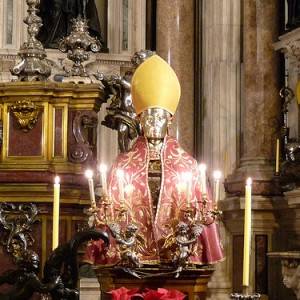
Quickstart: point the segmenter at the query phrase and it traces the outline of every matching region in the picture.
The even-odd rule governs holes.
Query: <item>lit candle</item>
[[[124,171],[122,169],[118,169],[116,172],[117,177],[118,181],[119,196],[119,200],[122,204],[124,201]]]
[[[252,179],[248,178],[246,182],[245,193],[245,206],[244,227],[244,245],[243,266],[243,286],[248,288],[249,284],[250,264],[251,238],[251,191]]]
[[[186,182],[186,194],[187,202],[187,206],[190,207],[191,201],[191,196],[192,180],[192,173],[190,172],[184,172],[183,174],[185,182]]]
[[[53,211],[53,220],[52,239],[52,248],[53,250],[57,248],[59,243],[59,211],[60,191],[60,179],[57,175],[55,178],[54,188],[54,192]]]
[[[127,184],[129,185],[126,185],[125,190],[128,200],[129,198],[129,203],[133,202],[132,201],[132,199],[134,188],[135,187],[131,184]]]
[[[215,205],[217,206],[219,200],[220,194],[220,180],[222,175],[221,171],[217,170],[216,171],[215,170],[213,174],[214,180],[214,195]]]
[[[108,195],[107,186],[107,166],[104,164],[100,164],[99,168],[101,177],[101,181],[103,190],[103,196],[107,196]]]
[[[280,146],[279,139],[277,139],[276,142],[276,160],[275,173],[278,174],[279,172],[279,164],[280,158],[279,160],[280,154]]]
[[[88,180],[89,190],[91,203],[91,207],[95,208],[96,207],[95,194],[94,189],[93,172],[92,170],[86,170],[85,175]]]
[[[207,193],[206,184],[206,170],[207,168],[205,164],[201,163],[199,166],[200,175],[201,191],[204,195],[205,194]]]

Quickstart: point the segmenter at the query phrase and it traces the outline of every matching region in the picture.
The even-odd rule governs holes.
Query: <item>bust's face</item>
[[[160,108],[151,108],[142,112],[140,116],[140,120],[144,133],[145,136],[150,139],[162,139],[166,136],[167,132],[168,124],[171,119],[171,114],[165,110]]]

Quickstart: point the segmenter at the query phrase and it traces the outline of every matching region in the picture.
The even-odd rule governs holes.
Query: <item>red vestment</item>
[[[187,198],[185,193],[180,193],[178,185],[182,180],[182,176],[183,172],[192,172],[192,177],[190,199],[190,205],[196,211],[203,207],[203,203],[200,190],[200,186],[199,173],[196,160],[192,157],[180,147],[176,139],[166,136],[161,154],[162,173],[160,194],[157,205],[156,214],[154,215],[153,205],[149,188],[148,183],[149,148],[146,137],[139,137],[133,148],[129,152],[120,154],[111,169],[109,181],[109,193],[113,204],[110,212],[116,220],[120,205],[124,205],[128,212],[127,222],[135,223],[139,229],[139,233],[143,238],[145,243],[141,245],[139,251],[141,263],[148,264],[154,264],[170,260],[162,250],[162,246],[172,230],[170,226],[173,219],[181,219],[182,213],[187,207]],[[223,259],[223,254],[216,223],[212,223],[211,225],[205,226],[195,245],[193,255],[188,258],[190,262],[196,264],[208,264],[215,263]],[[87,255],[95,263],[106,264],[115,263],[118,259],[118,255],[115,247],[115,243],[112,238],[112,245],[105,260],[93,257],[92,253],[95,253],[95,243],[88,248]],[[125,201],[120,203],[118,179],[116,171],[121,168],[125,174],[124,182],[125,190]],[[134,188],[132,193],[126,193],[126,185],[132,185]],[[208,208],[212,208],[212,202],[208,198]]]

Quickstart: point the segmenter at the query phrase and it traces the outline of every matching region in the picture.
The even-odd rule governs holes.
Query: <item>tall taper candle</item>
[[[276,142],[276,158],[275,173],[277,174],[279,173],[279,169],[280,155],[280,146],[279,139],[277,139]]]
[[[192,183],[192,173],[190,172],[186,172],[184,176],[185,176],[186,184],[186,193],[187,203],[187,207],[190,208],[191,204],[191,199]]]
[[[124,204],[124,199],[125,201],[124,196],[124,171],[122,169],[118,169],[116,174],[117,176],[118,182],[119,196],[119,200],[121,204]]]
[[[107,166],[104,164],[100,164],[99,168],[101,177],[101,182],[103,190],[103,196],[107,196],[108,195],[107,186]]]
[[[86,170],[85,175],[87,177],[88,181],[90,197],[91,203],[91,207],[95,208],[96,206],[95,195],[94,186],[93,175],[93,171],[91,170]]]
[[[201,187],[201,191],[203,194],[207,194],[206,181],[206,170],[207,168],[205,164],[201,163],[199,166],[200,176]]]
[[[54,192],[53,211],[53,219],[52,238],[52,250],[56,249],[58,247],[59,241],[59,211],[60,191],[60,179],[57,175],[55,178],[54,188]]]
[[[245,193],[245,205],[244,226],[244,243],[243,264],[243,284],[244,288],[249,286],[250,264],[251,242],[251,206],[252,199],[251,192],[252,179],[248,178],[246,182]]]
[[[215,170],[213,174],[214,180],[214,196],[215,206],[219,205],[218,204],[219,199],[220,195],[220,180],[222,175],[221,171],[217,170],[216,171]]]

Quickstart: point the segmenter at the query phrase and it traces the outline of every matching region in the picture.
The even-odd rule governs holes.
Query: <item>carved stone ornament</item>
[[[72,130],[75,141],[76,142],[70,145],[69,154],[69,160],[74,163],[83,163],[92,159],[93,157],[93,150],[95,142],[95,138],[96,130],[98,122],[96,115],[89,115],[83,112],[78,111],[75,115],[72,124]],[[90,131],[90,134],[84,134],[84,130]],[[91,137],[90,139],[85,135],[90,135]]]
[[[32,129],[37,122],[38,121],[38,117],[40,110],[34,103],[29,100],[24,99],[26,100],[20,100],[16,101],[16,103],[10,107],[10,111],[16,119],[22,131],[27,132]]]

